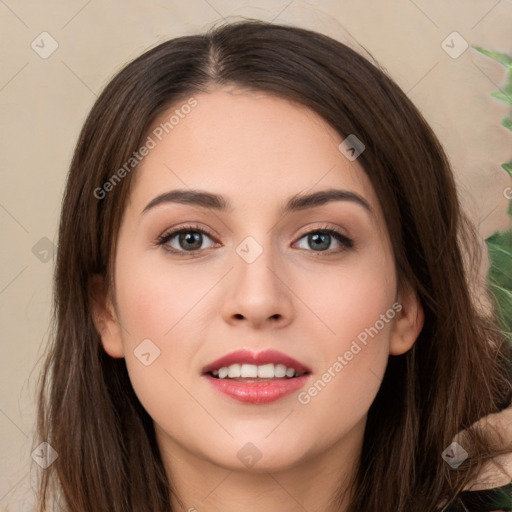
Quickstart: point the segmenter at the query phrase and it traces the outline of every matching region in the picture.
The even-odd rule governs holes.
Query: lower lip
[[[256,382],[244,382],[226,378],[224,379],[215,378],[210,375],[206,375],[207,379],[216,390],[240,402],[254,404],[267,404],[278,400],[298,390],[303,387],[309,378],[311,374],[306,374],[299,377],[284,379],[279,379]]]

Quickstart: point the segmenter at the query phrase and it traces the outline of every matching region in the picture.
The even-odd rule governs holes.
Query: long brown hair
[[[369,177],[381,203],[392,243],[400,283],[408,282],[417,290],[425,312],[424,326],[412,349],[400,356],[390,356],[381,388],[369,411],[360,462],[353,483],[354,493],[348,512],[433,512],[443,500],[449,504],[487,459],[501,453],[489,432],[471,430],[464,446],[470,457],[455,471],[440,456],[456,434],[484,416],[501,410],[511,403],[510,348],[493,312],[482,312],[470,294],[471,268],[478,268],[478,239],[459,206],[453,175],[445,151],[416,107],[380,67],[340,42],[308,30],[252,20],[221,25],[204,34],[177,38],[157,45],[125,67],[110,82],[95,103],[81,131],[68,176],[60,224],[54,288],[53,334],[41,378],[37,442],[48,441],[59,457],[42,474],[39,491],[41,512],[59,497],[63,510],[86,512],[170,512],[172,484],[167,478],[156,442],[152,420],[135,396],[123,359],[114,359],[106,354],[92,320],[89,287],[93,276],[100,275],[110,287],[119,225],[135,168],[115,184],[115,189],[98,199],[98,191],[145,141],[152,123],[168,108],[214,86],[232,85],[296,101],[315,111],[341,135],[355,134],[367,147],[358,160]],[[340,497],[333,496],[333,504],[342,502]]]

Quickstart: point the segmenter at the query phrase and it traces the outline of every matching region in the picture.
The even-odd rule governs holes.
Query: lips
[[[275,350],[267,350],[256,353],[246,350],[240,350],[231,353],[205,366],[202,370],[202,375],[212,388],[223,395],[245,404],[262,405],[277,401],[299,390],[312,378],[311,370],[307,366],[293,358]]]
[[[311,373],[311,369],[302,363],[291,357],[285,354],[275,350],[266,350],[256,353],[246,350],[240,350],[228,354],[203,367],[202,374],[208,374],[214,371],[218,371],[221,367],[228,367],[234,364],[249,364],[259,366],[267,364],[272,364],[276,365],[280,364],[289,368],[293,368],[299,373]]]
[[[219,379],[207,374],[204,377],[211,387],[222,395],[238,402],[249,405],[263,405],[272,403],[284,398],[298,391],[308,383],[313,376],[310,374],[305,374],[301,376],[287,379],[282,379],[264,380],[260,382],[254,380],[246,382],[241,382],[237,380],[227,379]]]

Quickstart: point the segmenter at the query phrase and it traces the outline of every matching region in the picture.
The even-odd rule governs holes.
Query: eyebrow
[[[217,211],[224,212],[231,209],[231,205],[223,196],[204,191],[189,189],[185,190],[181,189],[177,189],[159,195],[150,201],[143,210],[141,214],[145,213],[149,210],[159,205],[167,203],[172,203],[187,204]],[[290,198],[284,207],[281,213],[286,214],[320,206],[335,201],[348,201],[359,205],[365,209],[368,213],[373,214],[372,210],[368,202],[361,196],[351,191],[336,189],[331,189],[304,195],[298,194]]]

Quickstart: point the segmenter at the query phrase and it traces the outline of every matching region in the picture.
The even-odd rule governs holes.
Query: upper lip
[[[214,361],[203,368],[202,373],[206,374],[223,367],[227,367],[235,363],[244,364],[260,365],[269,364],[282,364],[289,368],[294,368],[297,372],[304,373],[311,373],[311,370],[306,366],[295,359],[285,354],[275,350],[270,349],[261,351],[256,353],[245,349],[232,352]]]

